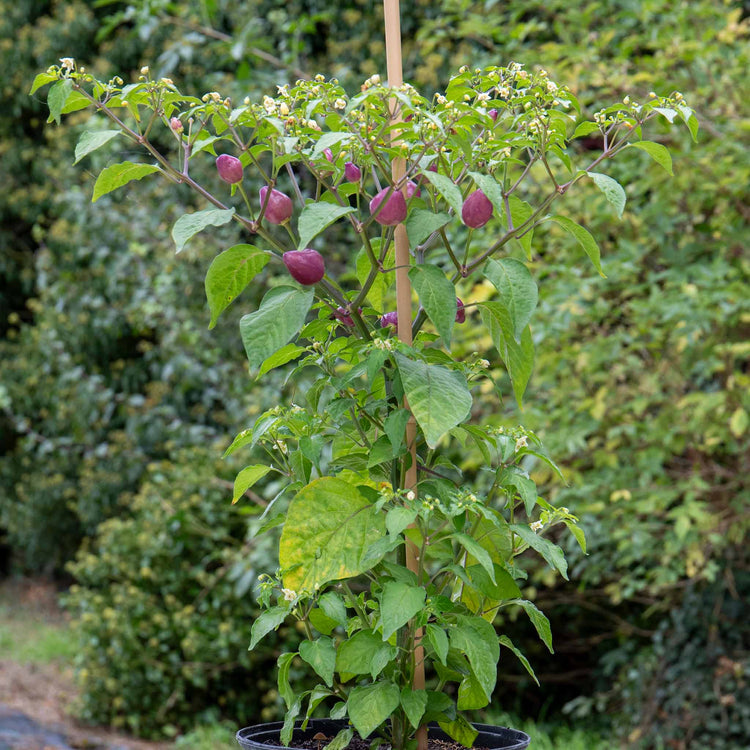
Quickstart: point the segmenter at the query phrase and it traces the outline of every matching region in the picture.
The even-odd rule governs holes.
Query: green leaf
[[[58,80],[58,75],[44,72],[36,75],[36,76],[28,93],[29,96],[33,95],[39,88],[47,84]]]
[[[364,572],[379,561],[374,559],[368,566],[362,562],[370,545],[386,534],[383,516],[355,486],[341,479],[330,477],[313,480],[291,500],[279,548],[279,558],[283,573],[284,586],[295,591],[313,591],[329,581],[352,577]]]
[[[99,175],[94,185],[92,198],[92,202],[94,202],[103,195],[108,193],[134,180],[139,180],[148,175],[160,171],[156,165],[138,164],[127,161],[112,165],[104,169]]]
[[[595,132],[600,132],[600,128],[598,124],[591,122],[581,122],[576,128],[573,134],[572,138],[574,139],[587,136]]]
[[[105,130],[101,131],[87,131],[83,133],[79,139],[75,149],[75,160],[74,164],[76,164],[88,154],[99,148],[120,134],[120,130]]]
[[[262,465],[257,465],[249,466],[240,471],[235,480],[234,485],[233,497],[232,504],[236,503],[242,495],[260,479],[271,471],[271,466]]]
[[[304,641],[300,644],[299,651],[300,657],[311,666],[315,671],[325,682],[328,687],[332,687],[333,683],[334,668],[336,659],[336,650],[333,642],[331,638],[325,636],[321,636],[313,640],[308,640]]]
[[[417,512],[416,508],[398,507],[394,507],[387,512],[385,521],[387,530],[390,535],[395,536],[399,534],[416,520]]]
[[[325,149],[344,141],[352,139],[355,136],[349,132],[329,132],[320,136],[313,149],[312,155],[315,156],[322,154]]]
[[[439,726],[453,739],[465,747],[470,748],[473,744],[479,732],[462,716],[460,715],[451,721],[440,721]]]
[[[697,142],[697,136],[699,128],[699,123],[692,109],[684,105],[678,105],[677,108],[681,117],[686,124],[691,134],[693,141]]]
[[[219,316],[239,295],[265,266],[269,259],[269,254],[252,245],[246,244],[238,244],[224,251],[215,257],[208,269],[205,280],[205,289],[211,317],[209,329],[214,328]]]
[[[493,562],[488,552],[472,537],[464,533],[456,532],[450,536],[458,541],[461,546],[484,568],[493,583],[495,583],[495,572]]]
[[[497,641],[497,635],[492,625],[484,619],[474,617],[460,616],[455,627],[450,629],[450,642],[451,646],[466,655],[475,677],[484,691],[488,702],[491,698],[497,676],[497,665],[499,658],[499,647]]]
[[[566,526],[573,535],[577,542],[583,553],[587,555],[587,548],[585,534],[583,530],[576,522],[567,519],[563,521]]]
[[[330,635],[336,627],[336,622],[327,616],[321,609],[313,608],[308,615],[309,621],[312,626],[323,635]]]
[[[398,652],[395,646],[383,641],[379,635],[370,630],[361,630],[340,644],[337,652],[336,665],[336,671],[342,674],[356,675],[370,674],[374,680],[389,661],[395,658]]]
[[[498,478],[498,483],[501,487],[505,488],[509,486],[515,489],[520,496],[524,504],[526,514],[530,517],[537,502],[538,494],[536,484],[529,477],[525,476],[515,467],[509,467],[502,470]]]
[[[385,722],[400,705],[400,690],[394,683],[381,681],[373,684],[354,688],[350,692],[347,703],[348,715],[355,728],[362,738],[366,738],[376,729]]]
[[[503,258],[499,260],[488,259],[484,269],[483,274],[497,289],[500,295],[500,302],[508,311],[512,324],[512,335],[519,344],[523,331],[529,323],[538,301],[538,291],[537,286],[525,264],[513,258]]]
[[[275,353],[263,361],[258,373],[259,377],[272,370],[298,358],[306,349],[295,344],[291,343],[284,346]]]
[[[511,530],[533,549],[541,555],[550,566],[558,570],[564,579],[568,580],[567,570],[568,566],[562,549],[548,540],[539,536],[527,526],[519,524],[510,524]]]
[[[657,163],[661,166],[673,177],[672,159],[668,149],[661,144],[650,141],[640,141],[628,144],[629,147],[634,147],[644,151]]]
[[[451,221],[451,216],[445,212],[435,213],[425,209],[415,209],[409,213],[406,223],[407,233],[411,247],[415,247],[426,240],[433,233],[446,224]]]
[[[479,303],[482,319],[490,334],[501,358],[508,372],[517,402],[521,408],[523,395],[530,379],[534,364],[534,348],[529,327],[525,328],[522,334],[520,346],[516,341],[513,335],[513,325],[509,314],[503,305],[495,302]]]
[[[509,204],[513,226],[514,228],[518,229],[524,225],[533,215],[534,211],[530,204],[513,194],[509,198]],[[531,260],[531,250],[533,235],[533,225],[523,230],[523,236],[517,238],[525,252],[528,259]]]
[[[50,112],[49,121],[53,120],[59,125],[61,121],[61,115],[63,107],[73,91],[73,84],[72,79],[67,79],[60,80],[51,87],[48,93],[47,101]]]
[[[552,642],[551,628],[547,618],[531,601],[520,599],[513,602],[522,607],[528,616],[535,628],[540,638],[548,649],[550,653],[554,653]]]
[[[499,643],[505,646],[514,653],[537,685],[539,686],[540,684],[531,665],[525,656],[512,642],[507,636],[501,635],[499,638]]]
[[[347,619],[346,606],[340,597],[336,594],[332,592],[327,592],[320,597],[318,604],[325,614],[339,625],[345,627],[347,623]]]
[[[505,208],[502,188],[493,177],[477,172],[467,172],[492,204],[499,217],[504,216]]]
[[[586,229],[570,219],[569,218],[557,215],[549,218],[560,226],[568,231],[577,240],[584,250],[601,276],[606,277],[602,270],[600,262],[600,250],[594,238]]]
[[[384,422],[384,431],[390,441],[395,455],[405,440],[405,432],[406,426],[410,417],[410,413],[405,409],[398,409],[391,412]]]
[[[380,612],[383,640],[387,640],[395,632],[410,620],[424,608],[426,594],[424,588],[415,586],[400,582],[390,581],[384,584],[380,601],[381,605]]]
[[[429,365],[420,361],[414,361],[399,353],[395,354],[404,389],[412,412],[423,432],[428,446],[434,448],[441,436],[468,417],[471,409],[472,397],[463,374],[445,368],[438,365]]]
[[[593,172],[587,172],[588,176],[590,176],[609,202],[615,208],[618,218],[622,218],[626,202],[626,194],[621,184],[616,180],[604,174]]]
[[[289,674],[292,661],[297,654],[296,652],[283,652],[277,659],[278,676],[277,681],[279,692],[285,702],[287,708],[291,708],[295,702],[295,694],[289,682]]]
[[[240,324],[240,333],[251,368],[258,368],[263,362],[291,340],[301,329],[314,298],[314,290],[288,286],[279,286],[271,289],[264,297],[258,310],[242,317]]]
[[[478,565],[471,565],[467,567],[467,573],[472,583],[481,593],[495,602],[500,602],[504,600],[518,598],[522,595],[517,583],[510,574],[498,564],[494,562],[494,580],[490,579],[484,568]]]
[[[488,700],[482,687],[474,675],[470,673],[460,682],[458,691],[457,706],[458,710],[474,710],[483,708],[487,705]]]
[[[324,202],[312,202],[305,205],[298,219],[299,249],[305,249],[314,238],[330,225],[343,216],[356,211],[354,207],[336,205]]]
[[[426,636],[428,641],[432,647],[438,659],[443,665],[447,665],[447,659],[449,648],[449,644],[448,637],[442,628],[430,622],[426,627]]]
[[[181,216],[175,223],[172,230],[172,237],[176,245],[176,253],[181,252],[187,242],[196,234],[209,226],[221,226],[229,222],[235,214],[234,208],[225,210],[213,208],[204,210]]]
[[[279,607],[274,607],[270,609],[262,612],[254,621],[251,628],[251,641],[248,650],[252,650],[263,637],[270,632],[276,630],[284,621],[290,613],[287,608]]]
[[[449,348],[457,310],[457,304],[454,286],[441,269],[433,265],[423,265],[414,266],[408,274],[414,289],[417,293],[422,306],[445,343],[446,348]]]
[[[418,728],[421,719],[427,706],[427,691],[422,689],[414,690],[408,687],[404,687],[401,691],[400,700],[401,705],[411,724],[414,728]]]
[[[351,728],[346,728],[340,730],[333,739],[322,750],[344,750],[349,746],[355,731]]]
[[[463,201],[460,189],[457,186],[449,177],[428,170],[421,173],[432,184],[454,210],[456,216],[460,217],[462,211]]]

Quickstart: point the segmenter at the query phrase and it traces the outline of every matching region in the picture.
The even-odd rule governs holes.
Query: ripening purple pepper
[[[352,162],[346,162],[344,168],[344,174],[345,178],[348,182],[355,183],[360,182],[362,176],[361,169],[357,165]]]
[[[384,328],[390,325],[394,326],[397,333],[398,329],[398,318],[397,311],[392,311],[384,314],[380,319],[380,327]]]
[[[456,298],[457,306],[457,310],[455,318],[455,323],[461,324],[465,322],[466,318],[466,313],[464,308],[464,304],[460,298]]]
[[[491,202],[479,188],[467,197],[463,204],[462,213],[462,219],[465,225],[471,228],[479,228],[485,225],[493,215],[493,207]]]
[[[308,248],[303,250],[288,251],[283,254],[282,259],[290,274],[298,283],[308,286],[316,284],[322,279],[325,274],[325,266],[323,258],[315,249]]]
[[[384,188],[371,199],[369,206],[371,214],[377,214],[374,220],[382,225],[389,226],[394,226],[404,221],[407,215],[407,211],[406,200],[401,192]],[[378,210],[389,191],[391,192],[390,196],[385,204],[379,212]]]
[[[216,160],[216,167],[219,175],[222,180],[230,184],[236,184],[241,182],[243,178],[243,169],[241,161],[236,157],[226,154],[222,154]]]
[[[264,216],[271,224],[281,224],[286,221],[292,216],[293,206],[291,198],[284,193],[273,188],[266,207]],[[265,202],[268,190],[268,186],[264,186],[259,190],[261,208]]]

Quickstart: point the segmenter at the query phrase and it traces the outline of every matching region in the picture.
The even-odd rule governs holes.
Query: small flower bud
[[[344,173],[345,178],[348,182],[355,183],[360,181],[362,176],[361,169],[357,165],[352,162],[345,162]]]
[[[332,152],[330,148],[326,148],[322,151],[327,161],[332,163],[334,160]]]
[[[369,206],[371,214],[375,215],[375,220],[382,225],[389,226],[394,226],[404,221],[407,215],[407,208],[405,198],[401,192],[384,188],[371,199]],[[382,209],[378,210],[389,192],[391,193]]]
[[[489,220],[493,213],[493,207],[491,202],[480,189],[478,189],[470,194],[464,202],[462,210],[462,220],[468,227],[475,228],[479,228],[485,225]]]
[[[170,127],[173,132],[180,134],[183,132],[184,128],[180,120],[176,117],[172,117],[170,120]]]
[[[488,114],[493,121],[494,122],[496,122],[498,117],[498,110],[495,108],[493,108],[488,111]]]
[[[222,154],[216,160],[216,164],[217,170],[221,179],[230,184],[236,184],[242,181],[243,177],[243,169],[241,161],[236,157],[226,154]]]
[[[323,257],[315,249],[307,248],[308,249],[293,251],[288,251],[283,254],[282,259],[292,277],[299,283],[308,286],[316,284],[322,279],[325,274],[325,267]]]
[[[273,224],[281,224],[292,216],[293,206],[291,198],[284,193],[272,188],[265,211],[265,216],[268,221]],[[259,191],[261,207],[266,201],[266,196],[269,189],[267,186],[263,186]]]

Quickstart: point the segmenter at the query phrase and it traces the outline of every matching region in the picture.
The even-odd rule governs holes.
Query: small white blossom
[[[411,490],[409,490],[406,495],[406,497],[409,501],[413,501],[414,500],[416,496],[414,492]]]
[[[297,596],[295,591],[286,588],[282,588],[282,592],[285,600],[291,602],[295,600]]]
[[[344,109],[346,106],[346,101],[341,98],[337,98],[334,103],[334,107],[337,109]]]
[[[540,521],[535,521],[530,524],[530,527],[532,531],[536,532],[542,529],[544,524]]]
[[[527,447],[528,444],[526,436],[522,436],[516,440],[515,447],[515,452],[519,451],[522,447]]]
[[[140,69],[140,73],[143,75],[148,75],[149,71],[149,67],[148,66],[144,66]]]
[[[60,59],[61,66],[63,70],[69,71],[73,70],[75,66],[75,62],[74,58],[69,57],[65,57]]]
[[[482,92],[477,95],[477,101],[484,102],[489,101],[490,97],[489,93],[485,92]]]

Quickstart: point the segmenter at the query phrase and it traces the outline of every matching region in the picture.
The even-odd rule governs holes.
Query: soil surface
[[[71,667],[59,663],[39,664],[0,658],[0,750],[170,750],[172,744],[141,741],[98,727],[87,726],[70,717],[69,710],[76,696]],[[2,599],[45,622],[60,622],[65,618],[57,604],[57,593],[52,586],[28,581],[2,584]]]

